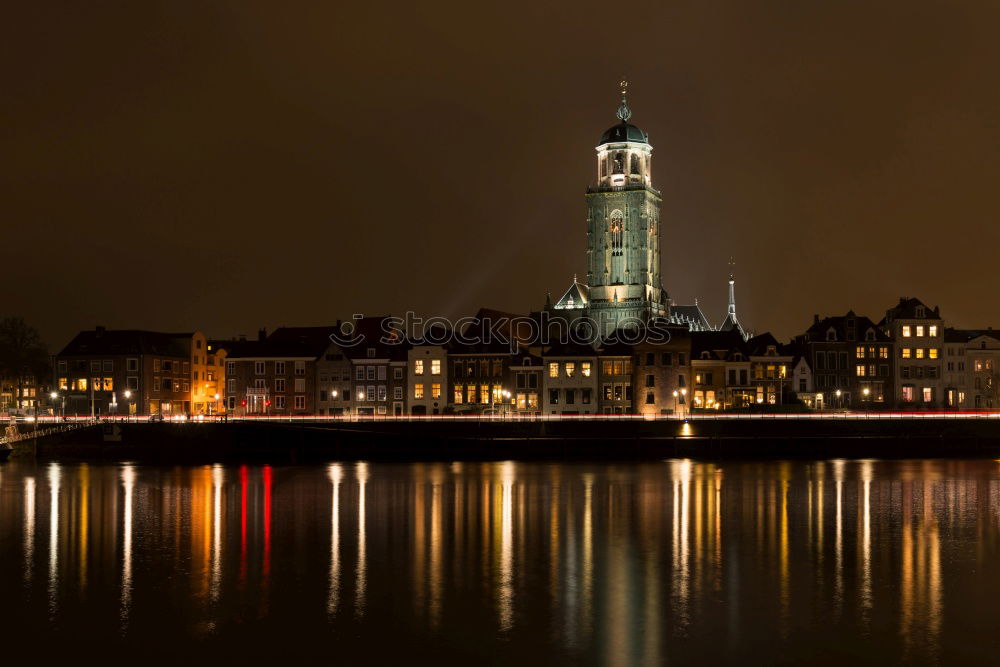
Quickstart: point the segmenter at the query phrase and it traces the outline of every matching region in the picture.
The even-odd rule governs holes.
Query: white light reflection
[[[861,606],[861,618],[864,631],[868,632],[873,601],[872,596],[871,543],[871,485],[873,477],[873,464],[871,460],[861,461],[861,474],[863,490],[862,544],[861,548],[862,566],[862,577],[860,598]]]
[[[340,542],[339,527],[340,487],[343,476],[342,466],[338,464],[331,464],[328,468],[328,475],[332,485],[331,528],[331,544],[328,599],[327,604],[327,612],[331,617],[335,615],[338,605],[340,586]]]
[[[513,624],[513,599],[514,595],[513,584],[512,513],[512,491],[514,476],[514,462],[507,461],[502,464],[501,477],[501,545],[498,589],[498,601],[501,633],[510,630]]]
[[[61,467],[56,463],[51,463],[48,469],[48,478],[50,493],[49,559],[48,588],[50,616],[54,616],[57,610],[58,566],[59,526],[59,502],[61,475]]]
[[[355,602],[355,614],[363,617],[365,609],[367,567],[366,556],[366,486],[369,475],[367,462],[358,462],[355,467],[355,474],[358,484],[359,493],[358,506],[358,533],[357,537],[358,551],[358,557],[356,571]]]
[[[844,592],[843,549],[843,515],[842,511],[844,471],[845,467],[845,460],[835,460],[833,463],[836,494],[835,552],[835,593],[834,597],[836,618],[839,619],[843,602]]]
[[[36,483],[34,476],[25,477],[24,496],[24,577],[25,584],[30,584],[33,574],[35,541]]]
[[[222,523],[221,511],[222,503],[222,490],[224,479],[224,468],[217,464],[212,467],[213,497],[213,529],[211,564],[210,597],[213,602],[218,600],[220,593],[222,557],[222,541],[221,537]]]
[[[123,465],[120,475],[124,489],[123,512],[123,555],[120,616],[123,628],[123,631],[128,621],[131,604],[132,582],[133,516],[133,499],[135,480],[135,472],[132,465]]]

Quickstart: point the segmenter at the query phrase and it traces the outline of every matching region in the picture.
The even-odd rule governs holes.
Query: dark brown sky
[[[95,326],[204,330],[215,337],[254,332],[258,326],[318,324],[355,312],[468,313],[480,305],[525,312],[563,291],[574,272],[585,272],[585,189],[594,173],[593,146],[614,119],[618,79],[628,76],[635,122],[649,133],[654,147],[654,184],[663,192],[664,283],[679,303],[698,298],[712,318],[724,315],[726,259],[737,256],[739,315],[751,327],[787,336],[805,328],[814,312],[835,314],[852,307],[877,319],[901,295],[920,296],[957,326],[1000,325],[996,271],[1000,162],[1000,5],[994,0],[903,1],[669,0],[645,3],[234,2],[21,2],[8,8],[0,48],[3,88],[0,100],[0,198],[5,286],[1,312],[20,314],[37,324],[52,347],[60,347],[75,330]]]

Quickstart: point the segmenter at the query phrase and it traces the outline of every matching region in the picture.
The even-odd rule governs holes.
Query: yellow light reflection
[[[343,470],[341,464],[331,464],[328,468],[328,474],[332,487],[331,492],[332,496],[331,503],[331,543],[329,577],[329,587],[327,605],[327,612],[331,617],[336,614],[339,599],[340,583],[340,536],[339,532],[340,516],[340,487],[343,476]]]
[[[358,510],[357,547],[358,557],[356,569],[355,594],[355,614],[362,617],[365,611],[366,599],[367,571],[366,542],[366,487],[369,476],[368,466],[367,462],[358,462],[355,467],[355,474],[358,485]]]

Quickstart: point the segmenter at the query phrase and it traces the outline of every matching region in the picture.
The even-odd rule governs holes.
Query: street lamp
[[[842,408],[842,402],[841,398],[842,396],[842,392],[840,389],[836,389],[835,394],[837,398],[837,402],[838,408]]]
[[[682,414],[686,414],[688,411],[688,407],[686,401],[687,389],[682,387],[681,392],[681,403],[684,407],[682,410]]]
[[[508,399],[512,398],[511,397],[511,393],[509,390],[503,389],[502,393],[504,400],[502,404],[505,408],[504,412],[505,410],[506,412],[506,407],[508,403]]]

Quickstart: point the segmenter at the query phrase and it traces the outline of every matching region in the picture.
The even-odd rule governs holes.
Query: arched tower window
[[[611,219],[609,228],[610,234],[610,244],[612,256],[621,256],[623,253],[623,213],[619,210],[615,210],[611,215]]]
[[[637,175],[640,174],[640,167],[639,156],[635,154],[631,154],[631,161],[630,170],[631,174]]]
[[[613,174],[625,174],[624,153],[616,153],[614,156],[614,165]]]

